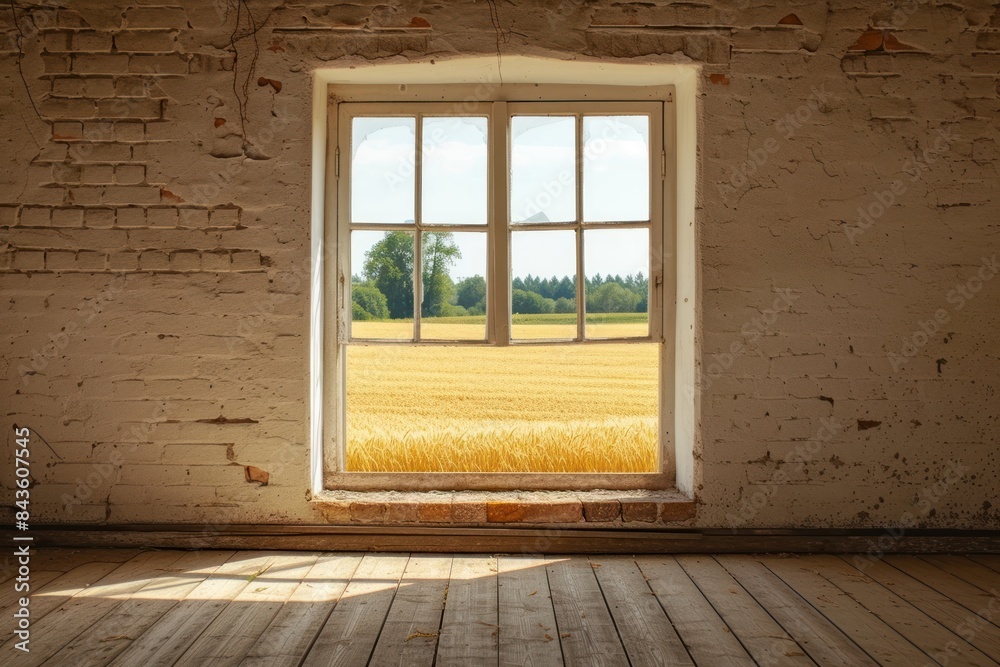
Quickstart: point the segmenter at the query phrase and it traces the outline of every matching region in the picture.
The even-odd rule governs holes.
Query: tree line
[[[352,276],[352,314],[355,321],[413,318],[413,283],[414,248],[412,234],[400,231],[390,231],[366,253],[361,275]],[[422,269],[423,297],[420,307],[421,317],[442,317],[485,314],[487,287],[485,279],[477,274],[454,282],[449,273],[461,253],[450,232],[426,232],[423,238],[423,265]],[[519,314],[576,313],[576,281],[569,276],[545,278],[529,275],[523,278],[517,277],[512,280],[512,313]],[[596,275],[586,280],[587,312],[596,313],[647,312],[648,280],[641,272],[635,275]]]

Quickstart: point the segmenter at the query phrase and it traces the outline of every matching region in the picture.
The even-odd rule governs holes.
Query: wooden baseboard
[[[742,529],[604,530],[561,528],[495,528],[274,525],[236,525],[226,526],[155,524],[93,526],[65,525],[35,525],[28,534],[36,547],[235,549],[311,550],[338,551],[484,553],[628,553],[855,553],[877,555],[888,553],[1000,553],[1000,530],[878,529]]]

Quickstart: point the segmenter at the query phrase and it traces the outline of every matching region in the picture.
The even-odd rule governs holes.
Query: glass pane
[[[373,117],[355,117],[352,126],[351,181],[351,222],[384,223],[399,223],[412,222],[414,218],[415,164],[415,118],[409,117],[381,118]]]
[[[576,279],[576,232],[572,230],[552,231],[524,231],[511,233],[511,295],[512,317],[511,337],[515,339],[574,339],[577,334]]]
[[[486,312],[487,238],[485,232],[424,232],[422,238],[422,300],[420,330],[420,339],[455,340],[486,340]]]
[[[524,222],[569,222],[576,221],[575,116],[514,116],[511,120],[511,165],[510,220],[515,223]]]
[[[347,346],[346,395],[346,470],[354,472],[531,472],[649,473],[657,471],[658,377],[658,345],[654,343],[608,344],[551,346]]]
[[[422,222],[429,224],[487,224],[487,119],[483,117],[432,117],[422,119]]]
[[[414,233],[399,231],[352,231],[351,236],[351,292],[352,300],[351,323],[351,336],[355,338],[396,339],[413,339],[413,275]]]
[[[598,338],[643,337],[649,334],[648,301],[649,286],[648,282],[650,259],[648,229],[598,229],[584,231],[584,270],[586,277],[586,323],[585,334],[588,339]]]
[[[649,120],[646,116],[585,116],[583,120],[584,163],[583,170],[583,204],[585,221],[643,221],[649,219],[650,180]]]

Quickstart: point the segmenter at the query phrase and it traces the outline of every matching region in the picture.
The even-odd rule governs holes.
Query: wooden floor
[[[18,596],[9,578],[0,589],[5,642],[0,659],[4,665],[204,665],[208,666],[427,665],[784,665],[997,665],[1000,656],[1000,556],[886,556],[882,561],[850,556],[483,556],[202,551],[66,550],[41,550],[32,556],[31,652],[15,651],[10,615]]]

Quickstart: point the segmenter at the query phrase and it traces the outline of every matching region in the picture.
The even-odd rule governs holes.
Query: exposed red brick
[[[275,92],[281,92],[282,85],[280,81],[275,80],[264,77],[259,77],[257,83],[261,87],[269,85],[273,88]]]
[[[184,199],[170,191],[164,188],[160,188],[160,197],[162,201],[167,202],[183,202]]]
[[[778,25],[803,25],[802,22],[796,14],[792,13],[787,15],[778,21]]]
[[[718,73],[712,73],[709,77],[710,82],[714,84],[726,85],[730,85],[730,81],[724,74]]]
[[[344,502],[325,502],[319,507],[326,521],[333,524],[346,524],[351,522],[351,504]]]
[[[444,523],[449,523],[451,520],[451,506],[450,502],[423,502],[418,504],[417,514],[419,522]]]
[[[581,502],[524,503],[516,502],[487,502],[487,518],[490,523],[510,523],[514,522],[533,523],[574,523],[583,521],[583,510]]]
[[[261,484],[261,486],[267,486],[269,482],[269,473],[254,466],[248,465],[244,467],[246,482],[257,482]]]
[[[413,17],[410,24],[410,28],[431,28],[431,24],[425,19],[421,17]]]
[[[673,522],[684,521],[695,517],[695,504],[692,500],[691,502],[667,502],[659,503],[659,508],[658,517],[661,522]]]
[[[388,507],[387,503],[360,502],[351,503],[351,517],[352,521],[363,523],[380,523],[384,522],[388,511]]]
[[[486,502],[476,502],[468,501],[466,502],[453,502],[451,509],[451,519],[453,523],[487,523],[487,507]]]
[[[392,502],[387,504],[387,508],[385,516],[386,523],[405,524],[416,523],[418,519],[418,504],[411,502]]]
[[[881,30],[869,29],[862,33],[854,45],[849,48],[849,51],[862,51],[866,52],[880,50],[883,44],[883,34]]]
[[[617,520],[621,515],[621,503],[617,500],[609,500],[607,501],[595,501],[583,503],[583,510],[586,521],[591,522],[607,522]]]
[[[522,521],[525,513],[525,505],[515,502],[487,502],[487,521],[491,523],[516,522]]]
[[[658,510],[657,503],[653,501],[621,499],[622,515],[622,519],[626,522],[654,522],[657,520]]]

